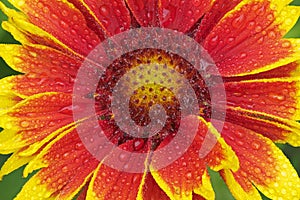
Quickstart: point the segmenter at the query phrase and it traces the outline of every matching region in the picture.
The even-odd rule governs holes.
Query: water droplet
[[[119,17],[123,14],[122,13],[118,8],[115,12],[118,17]],[[125,21],[124,23],[126,23]]]
[[[99,10],[101,15],[105,16],[106,17],[110,15],[108,14],[110,14],[108,9],[107,6],[103,5],[99,8]]]
[[[64,156],[65,158],[69,156],[69,153],[67,152],[63,154],[63,158]]]
[[[122,162],[124,162],[128,160],[128,155],[123,153],[122,152],[119,156],[119,160]]]
[[[164,8],[163,11],[163,17],[164,21],[167,21],[167,18],[170,14],[170,10]]]
[[[51,182],[51,178],[49,176],[46,180],[47,183],[50,183]]]
[[[254,141],[251,143],[251,147],[255,150],[256,150],[260,149],[261,145],[258,141]]]
[[[234,41],[236,39],[233,37],[229,37],[227,41],[229,42],[229,43]]]
[[[242,171],[240,172],[242,176],[247,177],[248,177],[248,174],[244,171]]]
[[[272,13],[268,15],[267,18],[268,20],[273,21],[274,19],[274,15]]]
[[[254,28],[256,23],[254,21],[250,21],[247,26],[247,29],[253,29]]]
[[[73,21],[77,21],[78,19],[79,18],[75,15],[73,15]]]
[[[65,10],[63,10],[62,13],[63,16],[66,17],[68,16],[68,12]]]
[[[69,106],[68,106],[61,108],[58,112],[62,114],[71,115],[73,114],[73,106],[71,105]]]
[[[257,33],[262,31],[262,27],[261,26],[257,26],[256,25],[255,30]]]
[[[203,2],[199,0],[194,0],[193,2],[195,6],[196,7],[201,6],[199,5],[203,3]]]
[[[142,139],[136,139],[133,144],[134,149],[137,151],[142,149],[144,145],[144,140]]]
[[[260,174],[262,172],[260,168],[256,167],[254,170],[255,173]]]
[[[281,193],[284,195],[286,195],[287,192],[286,189],[281,189]]]
[[[291,25],[293,22],[293,20],[288,18],[288,19],[285,20],[285,24],[287,25]]]
[[[119,189],[120,188],[116,185],[114,185],[113,188],[114,191],[118,191]]]
[[[247,57],[247,54],[245,53],[241,53],[240,58],[242,58],[242,59]]]
[[[289,108],[288,111],[290,114],[294,114],[296,111],[296,109],[294,108]]]
[[[274,159],[270,157],[268,157],[267,160],[269,163],[273,163],[274,161]]]
[[[43,9],[44,5],[42,2],[38,2],[37,5],[37,7],[41,9],[42,7]]]
[[[59,178],[57,182],[60,184],[63,183],[63,179],[61,178]]]
[[[215,36],[210,39],[210,43],[212,46],[216,46],[219,42],[219,36],[217,35]]]
[[[67,29],[69,27],[67,23],[63,21],[60,21],[60,24],[62,28]]]
[[[262,44],[264,41],[264,37],[260,37],[262,38],[259,38],[257,42],[258,44]]]
[[[153,12],[147,12],[147,14],[146,15],[149,20],[152,20],[153,18]]]
[[[179,187],[175,187],[174,190],[176,194],[180,194],[181,191]]]
[[[276,38],[276,33],[274,31],[270,31],[268,34],[269,38],[274,39]]]
[[[51,16],[54,20],[60,19],[58,17],[58,16],[52,13]]]
[[[20,123],[21,127],[25,128],[29,127],[30,123],[27,121],[23,121]]]
[[[239,140],[235,142],[240,146],[243,146],[244,144],[244,142]]]
[[[193,13],[190,9],[187,13],[188,16],[192,16]]]
[[[262,7],[258,7],[260,8],[256,10],[256,14],[258,15],[262,15],[261,16],[265,14],[266,10],[266,7],[264,6],[260,6]]]
[[[287,173],[284,171],[283,172],[282,170],[281,175],[285,177],[287,176]]]
[[[272,99],[273,98],[281,101],[285,99],[285,97],[281,95],[271,94]]]
[[[68,167],[66,166],[65,165],[62,169],[62,172],[66,173],[68,171]]]
[[[190,172],[189,171],[186,175],[187,180],[188,179],[192,179],[192,173]]]
[[[45,6],[42,8],[44,13],[49,13],[50,10],[48,6]]]
[[[238,138],[243,138],[244,137],[244,133],[240,132],[241,131],[236,131],[235,134]]]
[[[242,23],[243,25],[244,19],[245,21],[245,16],[242,14],[238,16],[234,19],[233,18],[232,25],[234,28],[238,28]]]
[[[142,10],[144,10],[144,6],[145,6],[143,1],[136,1],[137,4],[139,9]]]
[[[291,45],[290,41],[286,41],[282,43],[282,47],[284,48],[288,48],[292,46]]]

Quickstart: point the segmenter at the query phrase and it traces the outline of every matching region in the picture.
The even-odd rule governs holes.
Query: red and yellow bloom
[[[214,199],[214,193],[207,168],[218,170],[236,199],[261,199],[259,191],[271,199],[300,199],[300,183],[299,176],[289,161],[274,143],[288,143],[294,146],[300,146],[300,124],[296,122],[300,118],[299,89],[300,40],[283,38],[299,18],[300,8],[288,5],[291,1],[283,0],[235,0],[230,2],[223,0],[194,0],[190,1],[144,0],[101,0],[9,0],[19,11],[7,8],[0,2],[0,8],[10,19],[2,23],[3,28],[10,32],[22,45],[0,44],[0,55],[8,65],[22,74],[0,79],[0,126],[4,129],[0,134],[0,153],[12,155],[2,167],[0,173],[1,177],[26,164],[24,176],[35,170],[40,169],[24,186],[16,199],[71,199],[80,192],[78,199]],[[159,99],[153,103],[160,103],[168,108],[173,118],[155,138],[148,139],[132,138],[119,130],[109,109],[111,86],[125,71],[134,67],[136,63],[165,64],[180,72],[195,85],[198,100],[202,102],[198,118],[199,127],[193,142],[180,158],[164,168],[156,168],[149,155],[145,161],[145,173],[128,173],[111,168],[92,156],[86,148],[77,133],[76,128],[84,125],[86,119],[79,121],[73,121],[72,99],[74,82],[78,70],[91,51],[106,38],[139,26],[146,27],[162,27],[182,32],[193,38],[206,49],[215,62],[224,82],[227,97],[226,108],[226,119],[223,130],[218,134],[210,121],[208,93],[203,85],[202,79],[193,74],[187,64],[176,68],[182,61],[175,56],[164,52],[162,58],[157,56],[158,50],[148,50],[137,52],[125,58],[131,62],[127,65],[121,62],[114,63],[99,83],[98,94],[103,94],[104,99],[95,94],[91,95],[96,99],[100,125],[111,142],[130,152],[149,152],[161,148],[171,140],[176,133],[178,104],[170,91],[152,85],[137,91],[131,105],[136,122],[142,124],[148,120],[144,115],[152,104],[145,97],[152,89]],[[207,156],[199,158],[199,149],[207,132],[214,136],[220,134],[216,144]],[[194,123],[183,123],[187,128]],[[143,112],[138,112],[138,108],[144,108]]]

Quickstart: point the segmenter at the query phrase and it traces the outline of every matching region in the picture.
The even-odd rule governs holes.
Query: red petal
[[[241,2],[233,11],[229,13],[217,24],[204,41],[203,45],[208,51],[217,65],[221,74],[224,76],[232,76],[250,74],[268,70],[288,63],[296,60],[295,52],[300,48],[295,46],[291,43],[296,42],[285,39],[281,39],[283,36],[296,22],[298,18],[300,10],[293,7],[286,7],[282,9],[283,5],[279,6],[277,1],[271,2],[265,0],[258,2]],[[290,20],[288,26],[286,20]],[[275,6],[277,10],[272,10]],[[294,12],[294,15],[289,14]]]
[[[87,7],[91,14],[97,22],[104,30],[107,35],[110,36],[114,35],[127,30],[129,29],[131,24],[131,20],[130,13],[127,8],[124,0],[116,0],[112,2],[113,1],[107,0],[98,1],[96,0],[83,0],[83,1]]]
[[[67,94],[59,93],[46,93],[33,96],[25,100],[18,104],[10,110],[4,115],[1,116],[0,121],[0,126],[4,128],[4,130],[1,134],[0,141],[0,145],[1,151],[7,152],[14,151],[14,150],[37,142],[42,140],[54,132],[60,130],[67,125],[71,124],[73,120],[71,115],[72,113],[65,114],[64,110],[72,105],[72,99],[71,95]],[[10,138],[6,138],[5,134],[6,135],[10,135]]]
[[[96,21],[94,17],[83,1],[84,0],[68,0],[68,2],[72,3],[82,14],[84,16],[88,27],[92,30],[97,34],[99,38],[103,39],[105,38],[105,34],[102,28]]]
[[[262,200],[261,196],[258,191],[253,184],[249,181],[247,177],[245,177],[245,172],[240,173],[242,172],[240,170],[234,173],[229,170],[222,170],[220,173],[222,177],[225,181],[227,185],[233,196],[237,199],[249,199]]]
[[[225,14],[234,8],[241,0],[230,0],[232,1],[224,0],[216,0],[211,8],[208,13],[206,13],[204,17],[201,21],[201,23],[197,32],[195,36],[195,40],[200,43],[204,40],[211,31],[217,24]]]
[[[137,197],[140,184],[142,183],[143,174],[137,174],[122,172],[116,170],[108,167],[102,164],[97,170],[95,174],[96,178],[92,180],[90,187],[91,192],[90,194],[88,190],[87,196],[88,198],[95,199],[101,198],[106,200],[117,199],[134,199]]]
[[[156,0],[126,0],[127,3],[131,11],[139,24],[144,27],[149,27],[147,26],[155,27],[159,27],[158,12],[157,14],[158,8],[158,1]]]
[[[99,38],[93,31],[88,28],[85,19],[81,13],[71,4],[65,1],[49,0],[48,1],[44,0],[25,0],[21,2],[15,0],[11,0],[11,3],[19,9],[26,15],[28,16],[28,20],[33,24],[37,26],[48,33],[50,38],[48,38],[41,36],[37,29],[33,27],[27,26],[21,21],[16,21],[19,19],[14,19],[16,23],[20,25],[18,28],[20,28],[33,34],[33,39],[42,44],[49,44],[49,39],[52,40],[51,44],[57,46],[57,42],[62,44],[58,44],[59,48],[62,49],[70,48],[70,49],[79,54],[86,56],[94,47],[100,43],[103,38]],[[13,18],[15,16],[9,16]]]
[[[224,80],[226,82],[230,82],[237,81],[235,82],[246,80],[265,79],[277,78],[281,78],[298,77],[299,75],[299,63],[297,62],[293,62],[286,65],[281,66],[274,69],[263,72],[257,74],[249,75],[238,77],[225,77]]]
[[[46,146],[38,156],[32,161],[31,161],[27,167],[33,166],[34,168],[45,167],[38,172],[35,176],[26,183],[22,190],[18,195],[16,199],[27,199],[33,196],[42,196],[45,198],[52,196],[62,199],[71,198],[75,196],[85,184],[88,178],[97,166],[99,162],[94,158],[91,155],[85,148],[80,139],[76,131],[72,131],[64,136],[60,136]]]
[[[225,140],[227,144],[229,144],[236,153],[240,162],[240,168],[237,173],[233,173],[236,180],[246,192],[252,188],[251,182],[262,192],[271,199],[275,198],[290,199],[299,199],[300,195],[300,180],[298,177],[297,173],[292,166],[289,161],[272,141],[250,130],[234,124],[226,123],[222,132],[222,136]]]
[[[9,90],[22,96],[29,96],[40,93],[47,92],[60,92],[71,93],[73,90],[73,84],[76,77],[77,70],[81,65],[82,61],[76,59],[60,52],[54,49],[43,46],[33,46],[5,45],[1,46],[0,55],[12,68],[26,74],[7,78],[2,80],[1,81],[6,90]]]
[[[199,195],[195,194],[193,194],[193,200],[207,200],[205,198]]]
[[[11,91],[7,90],[2,84],[2,88],[1,85],[0,87],[2,90],[0,93],[0,97],[1,101],[0,106],[0,116],[3,113],[7,112],[10,108],[14,106],[22,100],[23,99],[17,96],[19,95],[13,94]],[[0,79],[0,85],[1,83],[2,82]]]
[[[204,13],[208,11],[211,6],[212,1],[210,0],[191,0],[187,1],[173,0],[167,1],[169,0],[160,0],[159,3],[158,7],[158,11],[160,23],[162,27],[180,31],[181,32],[185,32],[189,31],[192,26],[204,15]]]
[[[90,183],[87,183],[83,188],[79,195],[78,196],[76,200],[86,200],[87,191],[88,189],[88,184]]]
[[[169,200],[169,198],[165,193],[158,185],[149,172],[146,176],[144,186],[143,184],[142,195],[141,200],[158,200],[156,199],[163,200]],[[138,200],[140,200],[139,198]]]
[[[287,142],[294,146],[300,146],[300,124],[294,121],[284,119],[262,113],[256,112],[249,110],[238,108],[229,107],[226,112],[226,121],[242,126],[259,133],[272,140],[276,142],[286,143]]]
[[[87,198],[94,199],[98,199],[100,198],[105,200],[118,199],[136,199],[138,196],[141,197],[142,188],[146,176],[147,170],[146,164],[148,161],[144,159],[145,168],[143,173],[132,173],[112,168],[102,163],[100,164],[95,172],[90,184],[89,189],[87,194]],[[141,161],[130,160],[127,156],[115,155],[113,151],[111,155],[105,159],[117,159],[122,162],[122,169],[124,169],[128,163],[137,162]],[[117,147],[130,152],[134,151],[134,142],[135,141],[131,140]],[[140,151],[144,153],[148,151],[148,145],[144,145]]]
[[[299,106],[297,94],[298,88],[298,82],[287,79],[264,79],[260,80],[249,81],[239,82],[231,82],[225,83],[225,88],[227,96],[227,104],[231,106],[244,108],[245,109],[261,112],[280,117],[288,119],[299,119],[297,111],[300,107]]]
[[[178,159],[166,167],[160,169],[156,169],[156,164],[160,159],[157,161],[154,153],[150,167],[151,173],[158,184],[167,194],[172,199],[192,199],[192,194],[193,192],[209,199],[214,199],[214,192],[211,186],[209,175],[206,167],[207,165],[216,170],[220,170],[222,168],[237,168],[238,164],[236,158],[230,149],[221,139],[217,140],[212,149],[204,158],[200,158],[200,149],[206,136],[212,143],[215,136],[208,132],[208,125],[201,121],[198,127],[198,132],[194,139],[193,143],[189,147],[185,153]],[[183,124],[187,131],[193,130],[193,126],[197,125],[195,119],[192,118]],[[187,138],[190,132],[185,132]]]

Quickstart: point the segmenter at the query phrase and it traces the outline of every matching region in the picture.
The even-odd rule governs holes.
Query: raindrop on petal
[[[108,9],[107,6],[103,5],[99,8],[99,10],[100,14],[106,17],[110,15],[108,14],[110,14]]]

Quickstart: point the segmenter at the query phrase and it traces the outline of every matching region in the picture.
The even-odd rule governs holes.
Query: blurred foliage
[[[5,176],[1,182],[0,180],[0,200],[11,200],[20,190],[22,186],[33,174],[26,178],[22,178],[22,173],[24,166],[18,170],[15,171],[9,175]],[[210,171],[212,178],[212,182],[213,186],[217,192],[216,193],[216,200],[229,200],[233,199],[224,182],[221,178],[217,172]],[[300,174],[300,148],[295,148],[288,145],[278,145],[284,152],[287,157],[289,158],[299,174]],[[0,78],[4,77],[9,75],[16,74],[16,72],[7,66],[4,61],[0,57]],[[0,43],[17,43],[10,34],[6,32],[0,27]],[[285,37],[300,37],[300,21],[299,19],[296,25]],[[0,155],[0,166],[2,166],[5,161],[10,155]],[[6,18],[0,10],[0,22],[7,20],[7,16]],[[296,0],[291,4],[300,6],[300,0]],[[7,0],[0,0],[8,6]]]

